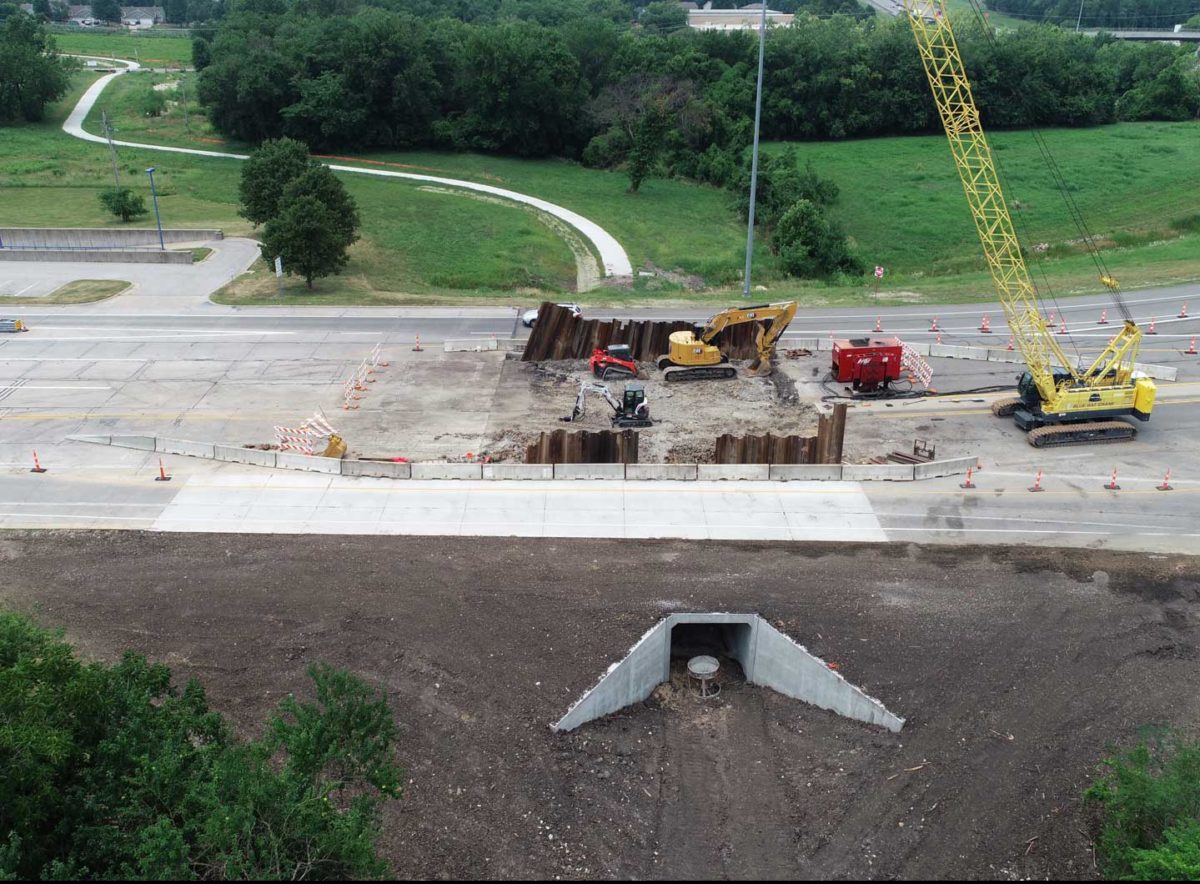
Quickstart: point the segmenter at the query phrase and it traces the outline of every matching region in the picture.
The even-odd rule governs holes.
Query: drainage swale
[[[656,624],[637,641],[623,659],[611,665],[595,686],[574,703],[552,728],[557,731],[570,731],[590,721],[647,699],[657,686],[670,679],[672,657],[687,659],[687,674],[701,681],[701,696],[709,698],[707,681],[713,679],[725,659],[724,668],[739,665],[747,683],[756,684],[851,719],[899,732],[905,721],[830,668],[820,659],[755,613],[673,613]]]

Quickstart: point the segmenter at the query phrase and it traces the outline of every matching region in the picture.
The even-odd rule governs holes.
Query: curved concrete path
[[[498,187],[464,180],[342,165],[326,164],[335,171],[432,183],[485,193],[533,207],[565,222],[585,237],[597,251],[605,277],[632,277],[632,267],[627,254],[618,241],[600,226],[573,211],[541,199]],[[126,60],[116,60],[126,68],[101,77],[84,94],[63,125],[63,131],[82,140],[106,144],[107,139],[84,130],[83,122],[105,88],[116,77],[141,67],[138,63]],[[113,144],[141,149],[208,157],[244,160],[248,155],[141,143],[113,139]],[[102,59],[111,64],[114,60]]]

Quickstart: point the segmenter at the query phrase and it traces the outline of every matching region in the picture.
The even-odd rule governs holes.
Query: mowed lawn
[[[510,204],[489,202],[429,191],[416,184],[345,175],[347,187],[358,202],[362,218],[362,240],[352,248],[350,264],[343,275],[317,284],[322,296],[379,303],[408,302],[415,296],[507,297],[519,289],[526,302],[531,288],[553,293],[573,287],[576,278],[574,258],[567,244],[533,213]],[[69,137],[60,128],[66,114],[97,75],[81,71],[74,79],[71,93],[50,111],[43,123],[5,127],[0,143],[0,224],[12,226],[122,226],[99,204],[99,194],[114,182],[108,149]],[[229,235],[253,235],[253,227],[237,215],[238,160],[160,153],[119,146],[118,174],[122,185],[135,188],[151,205],[147,168],[153,164],[164,226],[220,227]],[[106,90],[104,103],[121,139],[142,140],[155,121],[137,115],[136,96],[156,84],[178,80],[178,75],[139,73],[120,77]],[[166,118],[183,131],[182,112],[176,102],[178,88],[167,91],[171,101]],[[201,115],[192,121],[199,131],[207,131]],[[133,223],[151,226],[152,215]]]
[[[109,58],[135,59],[144,65],[160,67],[186,67],[192,64],[192,41],[190,37],[176,36],[143,36],[136,33],[122,34],[89,33],[85,30],[68,33],[54,31],[52,35],[59,50],[67,54],[91,55]]]

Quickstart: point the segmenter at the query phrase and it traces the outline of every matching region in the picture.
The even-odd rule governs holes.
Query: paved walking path
[[[335,171],[389,178],[405,179],[445,185],[486,193],[533,207],[565,222],[578,231],[592,243],[600,257],[604,275],[608,277],[632,277],[632,267],[627,254],[618,241],[602,227],[573,211],[541,199],[506,189],[470,181],[386,170],[327,164]],[[81,139],[97,143],[107,143],[106,138],[87,132],[83,127],[84,121],[101,94],[113,79],[129,71],[140,69],[140,64],[126,60],[116,60],[126,68],[101,77],[87,90],[65,122],[63,128],[66,133]],[[113,139],[115,145],[141,149],[209,157],[245,160],[248,155],[133,142]]]

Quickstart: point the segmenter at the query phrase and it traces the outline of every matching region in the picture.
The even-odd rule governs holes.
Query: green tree
[[[1200,743],[1188,743],[1169,737],[1149,743],[1142,743],[1130,752],[1104,760],[1101,774],[1085,794],[1085,801],[1102,809],[1102,820],[1096,842],[1099,865],[1106,878],[1125,880],[1200,880]]]
[[[810,200],[800,199],[780,218],[771,238],[771,248],[779,257],[781,269],[788,275],[803,278],[816,278],[829,276],[836,273],[861,273],[863,268],[860,262],[850,254],[844,234],[836,224],[828,220],[819,206]]]
[[[101,21],[108,22],[113,22],[120,21],[121,17],[121,6],[119,0],[92,0],[91,7],[93,17]]]
[[[335,232],[344,242],[347,248],[358,239],[357,232],[360,225],[360,218],[356,204],[343,183],[328,166],[311,161],[304,172],[285,187],[280,203],[279,214],[283,214],[285,204],[305,196],[317,199],[331,214]]]
[[[44,18],[49,19],[51,16],[51,9],[50,0],[34,0],[32,7],[35,14]]]
[[[657,0],[647,5],[641,12],[639,21],[643,28],[663,33],[667,33],[687,26],[688,16],[687,12],[679,3],[666,0]]]
[[[313,280],[341,272],[348,261],[348,244],[339,232],[340,221],[321,201],[312,196],[300,195],[281,202],[279,214],[267,222],[263,229],[262,244],[263,260],[269,263],[277,256],[281,257],[285,273],[304,277],[309,290],[313,288]]]
[[[170,669],[130,653],[114,666],[81,663],[61,638],[14,614],[0,614],[0,759],[0,879],[72,878],[175,879],[348,879],[383,876],[387,869],[375,852],[382,802],[399,796],[399,771],[391,756],[396,729],[385,701],[351,674],[316,664],[308,670],[315,689],[315,700],[285,699],[256,741],[238,741],[221,715],[209,709],[203,688],[193,679],[181,691],[173,687]]]
[[[188,14],[188,0],[165,0],[164,7],[165,18],[168,23],[175,24],[183,24],[189,21]]]
[[[307,147],[302,143],[292,139],[283,139],[264,141],[242,166],[239,190],[240,214],[257,226],[263,224],[279,213],[279,204],[286,188],[294,180],[304,174],[312,162]]]
[[[103,207],[124,222],[128,222],[147,213],[147,210],[143,196],[136,194],[131,188],[123,187],[105,190],[99,194],[99,199]]]
[[[56,55],[54,41],[47,33],[44,25],[32,16],[19,12],[0,22],[0,123],[22,120],[36,122],[43,118],[46,104],[60,99],[67,91],[72,63]]]

